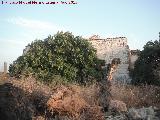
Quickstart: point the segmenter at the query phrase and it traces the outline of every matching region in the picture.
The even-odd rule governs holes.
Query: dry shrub
[[[46,120],[44,116],[35,116],[37,117],[33,117],[32,120]]]
[[[54,91],[48,86],[38,81],[32,77],[27,77],[29,78],[21,79],[17,79],[19,80],[15,79],[8,81],[13,84],[12,85],[19,88],[28,93],[27,95],[26,93],[26,95],[31,102],[32,102],[36,109],[36,113],[34,117],[38,116],[36,115],[45,116],[46,118],[51,117],[52,119],[52,115],[47,111],[47,106],[46,104],[48,100],[53,93]]]
[[[104,120],[104,115],[101,110],[101,107],[97,106],[92,106],[94,107],[91,106],[84,109],[84,110],[79,117],[79,120]]]
[[[37,117],[35,116],[53,117],[47,111],[46,107],[46,103],[49,98],[53,92],[51,88],[49,87],[48,86],[36,81],[34,78],[30,77],[25,79],[20,79],[10,78],[10,80],[6,81],[7,84],[11,84],[8,86],[4,85],[6,86],[5,96],[8,94],[10,99],[6,102],[6,104],[10,103],[12,104],[6,106],[13,108],[13,111],[16,106],[20,104],[24,110],[22,109],[18,109],[18,111],[23,113],[27,113],[26,115],[30,112],[27,112],[28,108],[24,107],[30,105],[34,108],[32,113],[34,113],[30,116],[30,119],[33,119]],[[25,117],[26,116],[22,114],[22,116],[19,113],[18,117]],[[15,88],[18,90],[11,89],[10,91],[10,87],[11,85],[11,88]],[[16,100],[16,102],[11,103],[10,101],[9,100],[13,101]],[[13,112],[9,110],[7,114]],[[14,93],[13,95],[9,93]],[[3,94],[1,95],[0,93],[0,98]],[[1,92],[3,92],[4,91],[0,91],[1,94]],[[14,104],[15,107],[13,107]],[[26,118],[28,118],[27,115]],[[3,84],[2,86],[4,86]],[[16,103],[17,102],[17,105]],[[30,108],[29,109],[30,111]]]
[[[29,78],[21,79],[17,79],[19,80],[15,79],[8,81],[13,84],[13,86],[23,89],[25,91],[29,92],[31,94],[35,92],[40,93],[41,93],[41,95],[43,94],[45,96],[50,96],[52,93],[50,87],[48,87],[48,86],[41,83],[32,77],[27,77]]]
[[[47,103],[48,109],[54,113],[58,113],[58,115],[63,116],[67,115],[68,116],[76,117],[84,106],[86,105],[85,101],[82,99],[77,95],[75,95],[74,91],[73,91],[67,87],[63,86],[62,86],[58,88],[57,89],[55,92],[48,101]]]
[[[30,77],[29,78],[17,80],[18,79],[10,79],[9,83],[14,87],[19,89],[24,92],[23,93],[21,97],[25,102],[21,105],[23,106],[21,107],[29,105],[33,107],[30,118],[35,119],[47,119],[51,118],[52,119],[56,116],[58,116],[60,120],[66,119],[69,118],[73,120],[102,120],[104,119],[104,115],[102,111],[101,101],[101,90],[99,85],[97,84],[93,84],[88,86],[84,86],[69,84],[64,86],[64,85],[57,86],[53,88],[36,81],[34,78]],[[15,95],[15,99],[21,104],[21,102],[17,95],[16,97]],[[29,114],[31,112],[26,112],[29,110],[28,109],[27,107],[24,111]],[[20,112],[24,112],[20,109],[19,108]]]
[[[156,86],[147,85],[141,86],[126,85],[122,84],[113,84],[111,88],[111,92],[112,98],[113,99],[122,101],[126,103],[128,108],[131,107],[139,107],[146,106],[144,107],[153,106],[160,107],[160,88]]]
[[[98,100],[98,97],[95,91],[96,91],[96,88],[92,86],[93,87],[85,87],[77,85],[72,85],[68,86],[62,86],[58,88],[57,89],[56,91],[48,101],[47,104],[49,110],[52,111],[53,114],[58,113],[59,116],[67,116],[72,119],[79,120],[86,120],[84,119],[91,120],[103,120],[103,114],[101,110],[101,108],[97,102]],[[89,92],[90,90],[90,94]],[[96,100],[97,98],[97,101]]]
[[[3,84],[9,77],[9,75],[4,73],[1,73],[0,71],[0,84]]]
[[[127,110],[126,104],[122,101],[115,100],[111,100],[109,106],[109,110],[112,111],[120,113],[121,112],[126,112]]]
[[[15,87],[10,83],[6,83],[2,85],[0,85],[0,119],[3,120],[30,120],[34,114],[36,110],[32,103],[26,95],[27,93],[21,89],[17,87]]]
[[[83,99],[76,95],[72,95],[74,96],[69,96],[59,100],[54,100],[53,98],[49,99],[47,103],[48,107],[48,109],[54,113],[58,113],[59,116],[66,116],[76,118],[78,118],[81,113],[83,110],[83,109],[87,107],[87,104]]]
[[[109,91],[108,86],[103,85],[105,84],[99,83],[95,83],[93,84],[82,88],[81,89],[80,95],[86,100],[84,101],[88,101],[86,102],[93,106],[96,105],[101,106],[101,107],[104,109],[102,110],[107,109],[110,99],[110,95]]]
[[[101,102],[100,97],[100,86],[97,84],[93,84],[88,86],[83,87],[85,86],[73,85],[71,86],[72,90],[73,91],[86,101],[90,105],[94,106],[95,105],[100,105],[100,100]]]

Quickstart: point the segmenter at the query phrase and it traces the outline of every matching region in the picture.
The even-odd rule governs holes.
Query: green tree
[[[55,75],[59,75],[69,81],[76,81],[82,83],[87,81],[91,77],[95,78],[98,80],[102,79],[102,71],[99,66],[105,62],[100,60],[96,57],[96,51],[87,40],[82,38],[82,37],[72,35],[72,33],[66,32],[58,32],[55,36],[50,36],[44,40],[37,40],[33,42],[26,47],[29,49],[24,50],[24,54],[11,64],[9,68],[10,75],[13,76],[20,77],[18,76],[23,75],[27,76],[31,74],[35,77],[41,80],[46,81],[52,81],[52,79]]]
[[[150,41],[145,44],[143,48],[144,48],[140,53],[140,55],[138,59],[135,63],[135,66],[134,71],[133,69],[131,76],[132,74],[132,83],[135,84],[139,84],[143,83],[148,84],[160,85],[160,41],[155,40],[154,42]]]

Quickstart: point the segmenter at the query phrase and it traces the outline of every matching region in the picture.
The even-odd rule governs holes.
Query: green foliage
[[[160,85],[160,41],[157,41],[157,40],[153,42],[151,41],[147,42],[145,46],[144,45],[144,49],[141,52],[139,57],[135,64],[135,67],[131,74],[132,78],[133,78],[132,82],[135,84],[139,84],[143,83],[148,84]]]
[[[71,35],[73,34],[68,32],[62,33],[64,32],[58,32],[55,36],[50,36],[43,41],[41,40],[37,40],[28,45],[25,51],[23,52],[27,52],[21,56],[15,61],[10,65],[9,70],[10,75],[13,76],[19,77],[21,75],[26,75],[24,76],[32,75],[41,80],[48,82],[52,82],[53,78],[55,75],[59,75],[66,80],[70,82],[75,81],[83,83],[84,82],[88,81],[89,77],[89,76],[93,77],[97,79],[101,79],[102,77],[102,69],[101,71],[100,66],[103,62],[104,65],[104,61],[101,61],[96,58],[96,51],[87,40],[82,38],[82,37]]]

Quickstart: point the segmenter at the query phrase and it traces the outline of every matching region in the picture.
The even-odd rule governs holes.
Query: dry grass
[[[67,116],[72,119],[77,120],[85,120],[83,119],[92,120],[103,120],[104,118],[104,116],[101,110],[101,107],[99,106],[97,92],[98,90],[95,84],[89,87],[85,87],[77,85],[70,85],[68,86],[63,86],[59,87],[48,101],[47,104],[49,110],[52,111],[52,114],[58,113],[59,116]]]
[[[104,119],[104,115],[101,110],[102,107],[100,107],[98,92],[100,92],[98,87],[97,85],[93,85],[86,87],[78,85],[63,85],[52,88],[48,86],[36,81],[34,78],[30,77],[28,78],[19,80],[15,79],[11,79],[6,83],[10,85],[8,86],[5,84],[0,87],[6,90],[5,91],[3,95],[4,96],[0,95],[2,99],[6,99],[6,94],[9,94],[10,98],[7,102],[10,103],[8,107],[9,107],[15,111],[19,111],[13,115],[17,118],[25,117],[25,114],[24,116],[20,116],[20,112],[27,113],[28,109],[32,114],[27,118],[31,118],[37,120],[41,118],[42,119],[47,119],[51,118],[51,119],[57,116],[61,119],[65,119],[69,118],[72,120],[85,120],[83,119],[92,120],[102,120]],[[9,114],[13,111],[8,111],[5,113]],[[13,106],[11,101],[15,101]],[[18,109],[20,104],[22,109]],[[32,106],[31,108],[28,108],[27,105]],[[3,107],[0,104],[0,108]],[[9,91],[10,88],[14,88],[10,90]]]
[[[33,93],[37,93],[37,94],[39,93],[44,96],[50,96],[52,93],[52,89],[48,86],[43,84],[38,81],[35,81],[37,80],[31,77],[27,77],[29,78],[22,79],[18,80],[20,79],[16,80],[18,79],[13,79],[9,81],[9,82],[13,84],[13,86],[23,89],[25,91],[26,91],[31,94]]]
[[[4,112],[6,109],[6,114],[15,114],[16,118],[31,118],[35,120],[53,119],[55,116],[62,120],[104,120],[104,114],[102,110],[102,102],[104,102],[103,95],[102,93],[107,89],[102,90],[100,84],[94,84],[86,86],[74,85],[76,84],[59,85],[55,87],[51,87],[36,81],[34,78],[30,77],[29,78],[18,80],[14,79],[10,79],[6,84],[0,86],[0,113],[3,106],[5,107]],[[160,88],[155,86],[134,86],[130,85],[112,84],[111,89],[112,99],[122,101],[127,104],[128,109],[130,107],[155,106],[160,108]],[[26,113],[21,116],[21,112]],[[9,107],[10,111],[7,111]],[[14,110],[17,113],[13,113]]]
[[[25,95],[28,94],[21,89],[17,87],[15,87],[10,83],[5,83],[2,85],[0,85],[0,119],[3,120],[18,120],[31,119],[33,114],[35,113],[33,112],[36,112],[35,106],[32,103],[28,97],[28,96]]]
[[[141,86],[125,85],[117,84],[113,84],[111,90],[112,98],[118,100],[122,101],[126,103],[128,108],[131,107],[140,107],[147,106],[145,107],[151,106],[155,106],[159,108],[160,108],[160,87],[148,85]]]
[[[7,74],[2,73],[4,72],[0,72],[0,85],[4,83],[9,77],[9,75]]]

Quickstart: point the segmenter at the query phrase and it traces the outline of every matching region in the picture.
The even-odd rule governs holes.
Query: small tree
[[[50,36],[46,39],[42,41],[43,40],[37,40],[33,42],[29,45],[26,47],[30,49],[23,50],[25,54],[24,54],[11,64],[9,68],[10,75],[19,77],[20,75],[24,75],[26,76],[31,74],[37,78],[42,80],[45,81],[51,81],[54,76],[55,75],[59,75],[69,81],[77,81],[82,83],[88,80],[90,75],[91,76],[97,79],[101,79],[102,77],[102,71],[99,66],[103,63],[104,65],[104,61],[100,61],[96,56],[96,51],[87,40],[82,38],[82,37],[71,35],[73,34],[68,32],[62,33],[64,32],[58,32],[55,36]]]
[[[138,59],[135,63],[135,64],[134,71],[133,69],[131,76],[132,74],[132,83],[135,84],[139,84],[143,83],[148,84],[160,85],[160,41],[155,40],[154,42],[151,41],[147,42],[145,46],[143,47],[144,49],[142,50]]]

